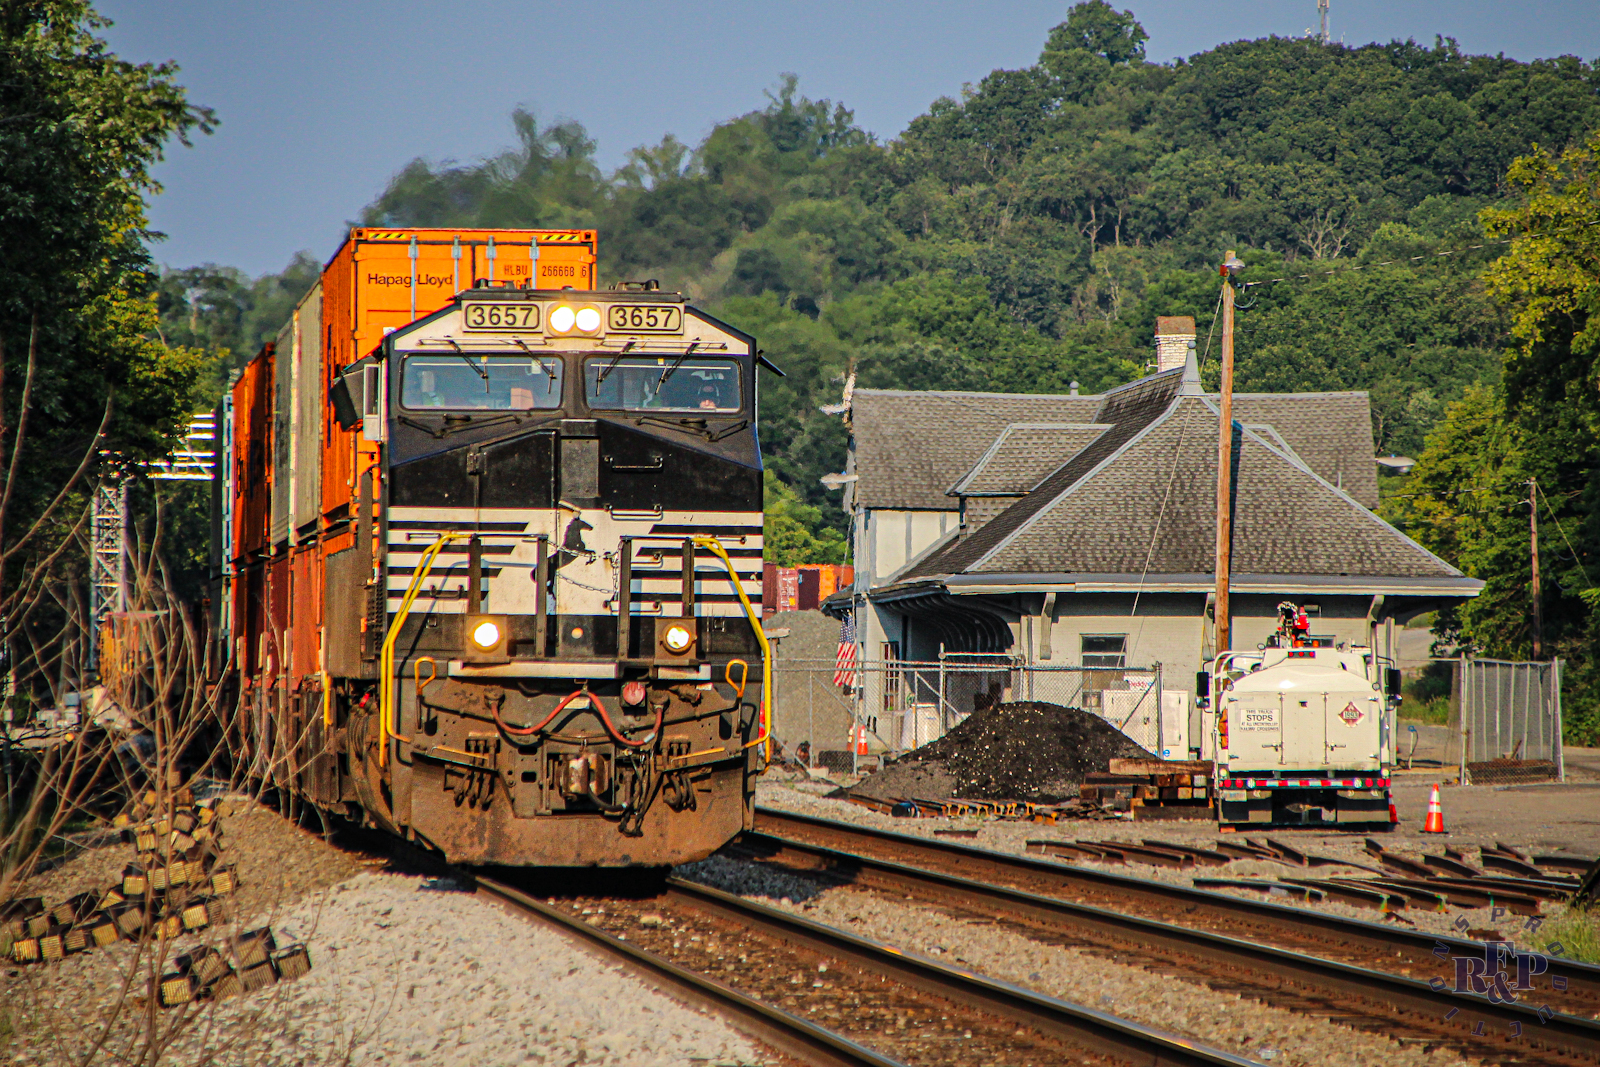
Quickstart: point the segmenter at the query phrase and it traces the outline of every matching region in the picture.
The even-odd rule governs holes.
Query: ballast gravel
[[[719,1020],[678,1004],[550,929],[517,916],[445,880],[360,869],[374,861],[355,858],[262,808],[231,815],[225,840],[245,882],[223,923],[165,946],[166,971],[176,955],[202,944],[226,946],[227,933],[269,923],[280,946],[299,941],[308,947],[313,968],[303,977],[243,997],[196,1007],[149,1013],[163,1041],[173,1042],[160,1062],[286,1067],[395,1064],[629,1064],[758,1064],[773,1057]],[[141,1008],[150,967],[124,942],[49,964],[0,968],[0,1062],[35,1065],[139,1060]],[[128,846],[108,841],[34,882],[35,891],[53,895],[99,884],[127,860]],[[89,1050],[104,1038],[98,1059]]]
[[[819,881],[760,864],[716,857],[677,869],[680,875],[824,923],[1068,1001],[1101,1010],[1277,1067],[1465,1067],[1470,1062],[1447,1050],[1432,1050],[1267,1005],[1253,999],[1218,991],[1071,947],[1043,943],[995,925],[953,917],[929,906],[902,903],[877,893],[845,887],[827,887]]]
[[[259,1047],[259,1063],[289,1066],[347,1053],[352,1063],[609,1064],[713,1062],[754,1063],[761,1059],[754,1046],[718,1021],[695,1013],[650,990],[618,968],[582,952],[558,934],[511,915],[446,881],[393,874],[363,874],[334,887],[324,900],[291,908],[275,925],[281,936],[306,941],[315,964],[310,974],[283,987],[282,1019],[293,1022],[276,1034],[223,1034]],[[212,1009],[226,1017],[231,1004]]]
[[[757,786],[757,805],[909,835],[936,838],[935,830],[957,827],[978,831],[976,837],[957,841],[961,845],[1026,856],[1028,839],[1088,840],[1153,838],[1196,847],[1209,847],[1219,839],[1217,825],[1210,821],[1135,822],[1131,820],[1071,821],[1051,825],[979,819],[897,818],[822,794],[836,787],[819,781],[760,780]],[[1374,923],[1385,923],[1434,934],[1476,938],[1491,930],[1504,939],[1539,950],[1549,938],[1540,938],[1540,921],[1492,908],[1432,910],[1413,905],[1387,919],[1380,911],[1329,900],[1309,904],[1295,896],[1256,892],[1244,889],[1205,887],[1210,891]],[[1056,857],[1032,856],[1141,879],[1190,886],[1196,877],[1271,879],[1287,877],[1368,876],[1360,867],[1331,867],[1309,870],[1276,862],[1237,860],[1223,867],[1182,870],[1142,864],[1120,865],[1071,861]],[[1374,862],[1362,847],[1367,834],[1318,830],[1275,829],[1241,836],[1278,838],[1302,851],[1333,856],[1369,866]],[[1420,840],[1417,835],[1404,831],[1381,835],[1384,847],[1412,856],[1444,849],[1442,844]]]

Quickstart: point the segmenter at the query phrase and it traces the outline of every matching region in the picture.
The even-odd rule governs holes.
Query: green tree
[[[1100,56],[1115,65],[1143,61],[1145,57],[1144,42],[1148,40],[1148,34],[1130,10],[1118,11],[1103,0],[1089,0],[1073,6],[1066,21],[1052,29],[1045,45],[1044,56],[1077,50]]]
[[[1544,600],[1549,646],[1572,658],[1581,696],[1572,709],[1590,738],[1600,737],[1600,620],[1600,346],[1600,133],[1599,129],[1585,141],[1558,154],[1544,149],[1515,160],[1506,176],[1512,195],[1506,206],[1484,210],[1483,219],[1490,234],[1515,236],[1510,251],[1485,272],[1489,291],[1510,305],[1517,346],[1505,357],[1504,402],[1527,442],[1526,470],[1534,478],[1550,544]]]
[[[131,64],[110,53],[94,32],[107,24],[84,0],[25,0],[0,6],[0,249],[0,468],[0,567],[0,616],[20,689],[49,685],[80,667],[72,655],[85,559],[77,521],[90,480],[105,466],[164,454],[174,433],[186,424],[205,357],[195,349],[165,346],[158,337],[144,198],[160,190],[150,172],[171,139],[212,128],[212,113],[188,104],[173,65]]]
[[[798,495],[769,469],[764,475],[765,510],[764,523],[764,558],[767,562],[787,567],[803,564],[832,564],[848,562],[848,543],[839,531],[823,524],[820,510],[803,503]]]

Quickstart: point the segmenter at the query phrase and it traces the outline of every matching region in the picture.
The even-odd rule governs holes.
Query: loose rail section
[[[983,882],[995,882],[1167,921],[1354,962],[1388,961],[1389,970],[1435,968],[1443,957],[1483,956],[1484,942],[1425,933],[1169,883],[884,830],[758,806],[754,831],[957,874]],[[1566,989],[1559,991],[1562,1009],[1574,1015],[1600,1015],[1600,967],[1551,956],[1544,976]]]
[[[758,831],[744,835],[737,848],[745,855],[818,870],[854,886],[889,892],[1012,923],[1094,948],[1114,950],[1123,961],[1171,964],[1201,980],[1219,981],[1231,989],[1250,988],[1260,999],[1289,1009],[1334,1016],[1346,1022],[1362,1021],[1379,1032],[1399,1027],[1477,1058],[1500,1062],[1508,1054],[1556,1055],[1560,1062],[1600,1062],[1600,1025],[1519,1003],[1496,1003],[1483,996],[1469,997],[1416,980],[1240,939],[1057,899]],[[856,843],[851,826],[837,834],[842,844]]]

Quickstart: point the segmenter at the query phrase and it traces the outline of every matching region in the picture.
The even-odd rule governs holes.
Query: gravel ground
[[[1008,853],[1026,854],[1026,842],[1031,839],[1086,840],[1151,838],[1205,848],[1220,839],[1214,822],[1071,821],[1053,825],[983,820],[893,818],[845,801],[821,796],[836,786],[819,781],[783,781],[763,779],[757,783],[757,803],[772,808],[933,839],[936,829],[957,826],[977,829],[977,836],[957,843]],[[1364,876],[1369,873],[1354,867],[1327,867],[1310,871],[1276,862],[1237,860],[1225,866],[1179,870],[1142,864],[1116,865],[1083,862],[1086,867],[1189,886],[1196,876],[1269,879],[1287,877]],[[1526,944],[1535,942],[1536,932],[1528,929],[1525,916],[1496,915],[1488,908],[1429,911],[1413,906],[1398,914],[1421,931],[1462,935],[1457,921],[1464,918],[1469,930],[1496,929],[1510,939]],[[1365,835],[1314,830],[1275,830],[1232,837],[1273,837],[1304,851],[1374,866],[1363,845]],[[1273,895],[1271,902],[1372,922],[1382,920],[1378,911],[1331,901],[1309,904],[1292,897]],[[1440,854],[1444,845],[1407,830],[1380,835],[1384,847],[1416,858],[1424,851]],[[1267,899],[1262,893],[1247,890],[1209,889],[1255,900]],[[1455,847],[1473,848],[1475,842],[1447,839]],[[1516,846],[1529,842],[1507,841]]]
[[[963,920],[930,908],[901,903],[880,894],[843,887],[825,888],[814,880],[758,864],[716,857],[678,869],[684,876],[873,939],[938,958],[1072,1002],[1093,1007],[1262,1062],[1299,1067],[1454,1067],[1468,1063],[1452,1052],[1424,1048],[1270,1006],[1188,982],[1176,987],[1171,976],[1117,963],[1076,948],[1043,943],[996,925]]]
[[[247,797],[226,798],[236,809],[223,819],[221,841],[228,861],[236,863],[241,888],[233,899],[234,913],[241,922],[270,921],[273,911],[349,877],[363,867],[360,859],[327,845],[319,835],[298,828],[274,810],[254,803]],[[17,896],[40,896],[49,904],[80,892],[101,891],[120,880],[122,869],[135,858],[133,846],[122,843],[112,830],[85,835],[81,840],[91,845],[63,864],[35,877],[18,890]]]
[[[787,938],[749,928],[742,923],[669,896],[655,899],[572,898],[556,902],[587,921],[688,969],[710,977],[914,1067],[970,1067],[997,1063],[1013,1067],[1052,1067],[1068,1063],[1081,1067],[1123,1067],[1121,1062],[1005,1016],[988,1013]]]
[[[516,918],[450,883],[372,870],[361,873],[362,862],[260,808],[229,817],[225,838],[244,885],[230,921],[167,946],[165,959],[205,942],[220,943],[226,932],[270,923],[281,947],[295,940],[308,944],[313,970],[271,990],[197,1009],[152,1012],[161,1040],[172,1044],[163,1062],[308,1067],[320,1064],[438,1063],[669,1064],[757,1063],[766,1053],[716,1019],[681,1006],[542,926]],[[124,942],[48,965],[0,968],[0,1063],[35,1064],[77,1062],[100,1035],[129,975],[135,976],[132,994],[142,993],[151,964]],[[131,856],[121,843],[87,851],[28,887],[49,898],[108,881]],[[110,1059],[138,1041],[137,1009],[130,994],[101,1055]]]

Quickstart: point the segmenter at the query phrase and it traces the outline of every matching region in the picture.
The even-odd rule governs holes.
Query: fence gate
[[[1465,658],[1461,660],[1460,709],[1461,713],[1463,782],[1486,784],[1564,780],[1560,685],[1562,661],[1536,662]]]

